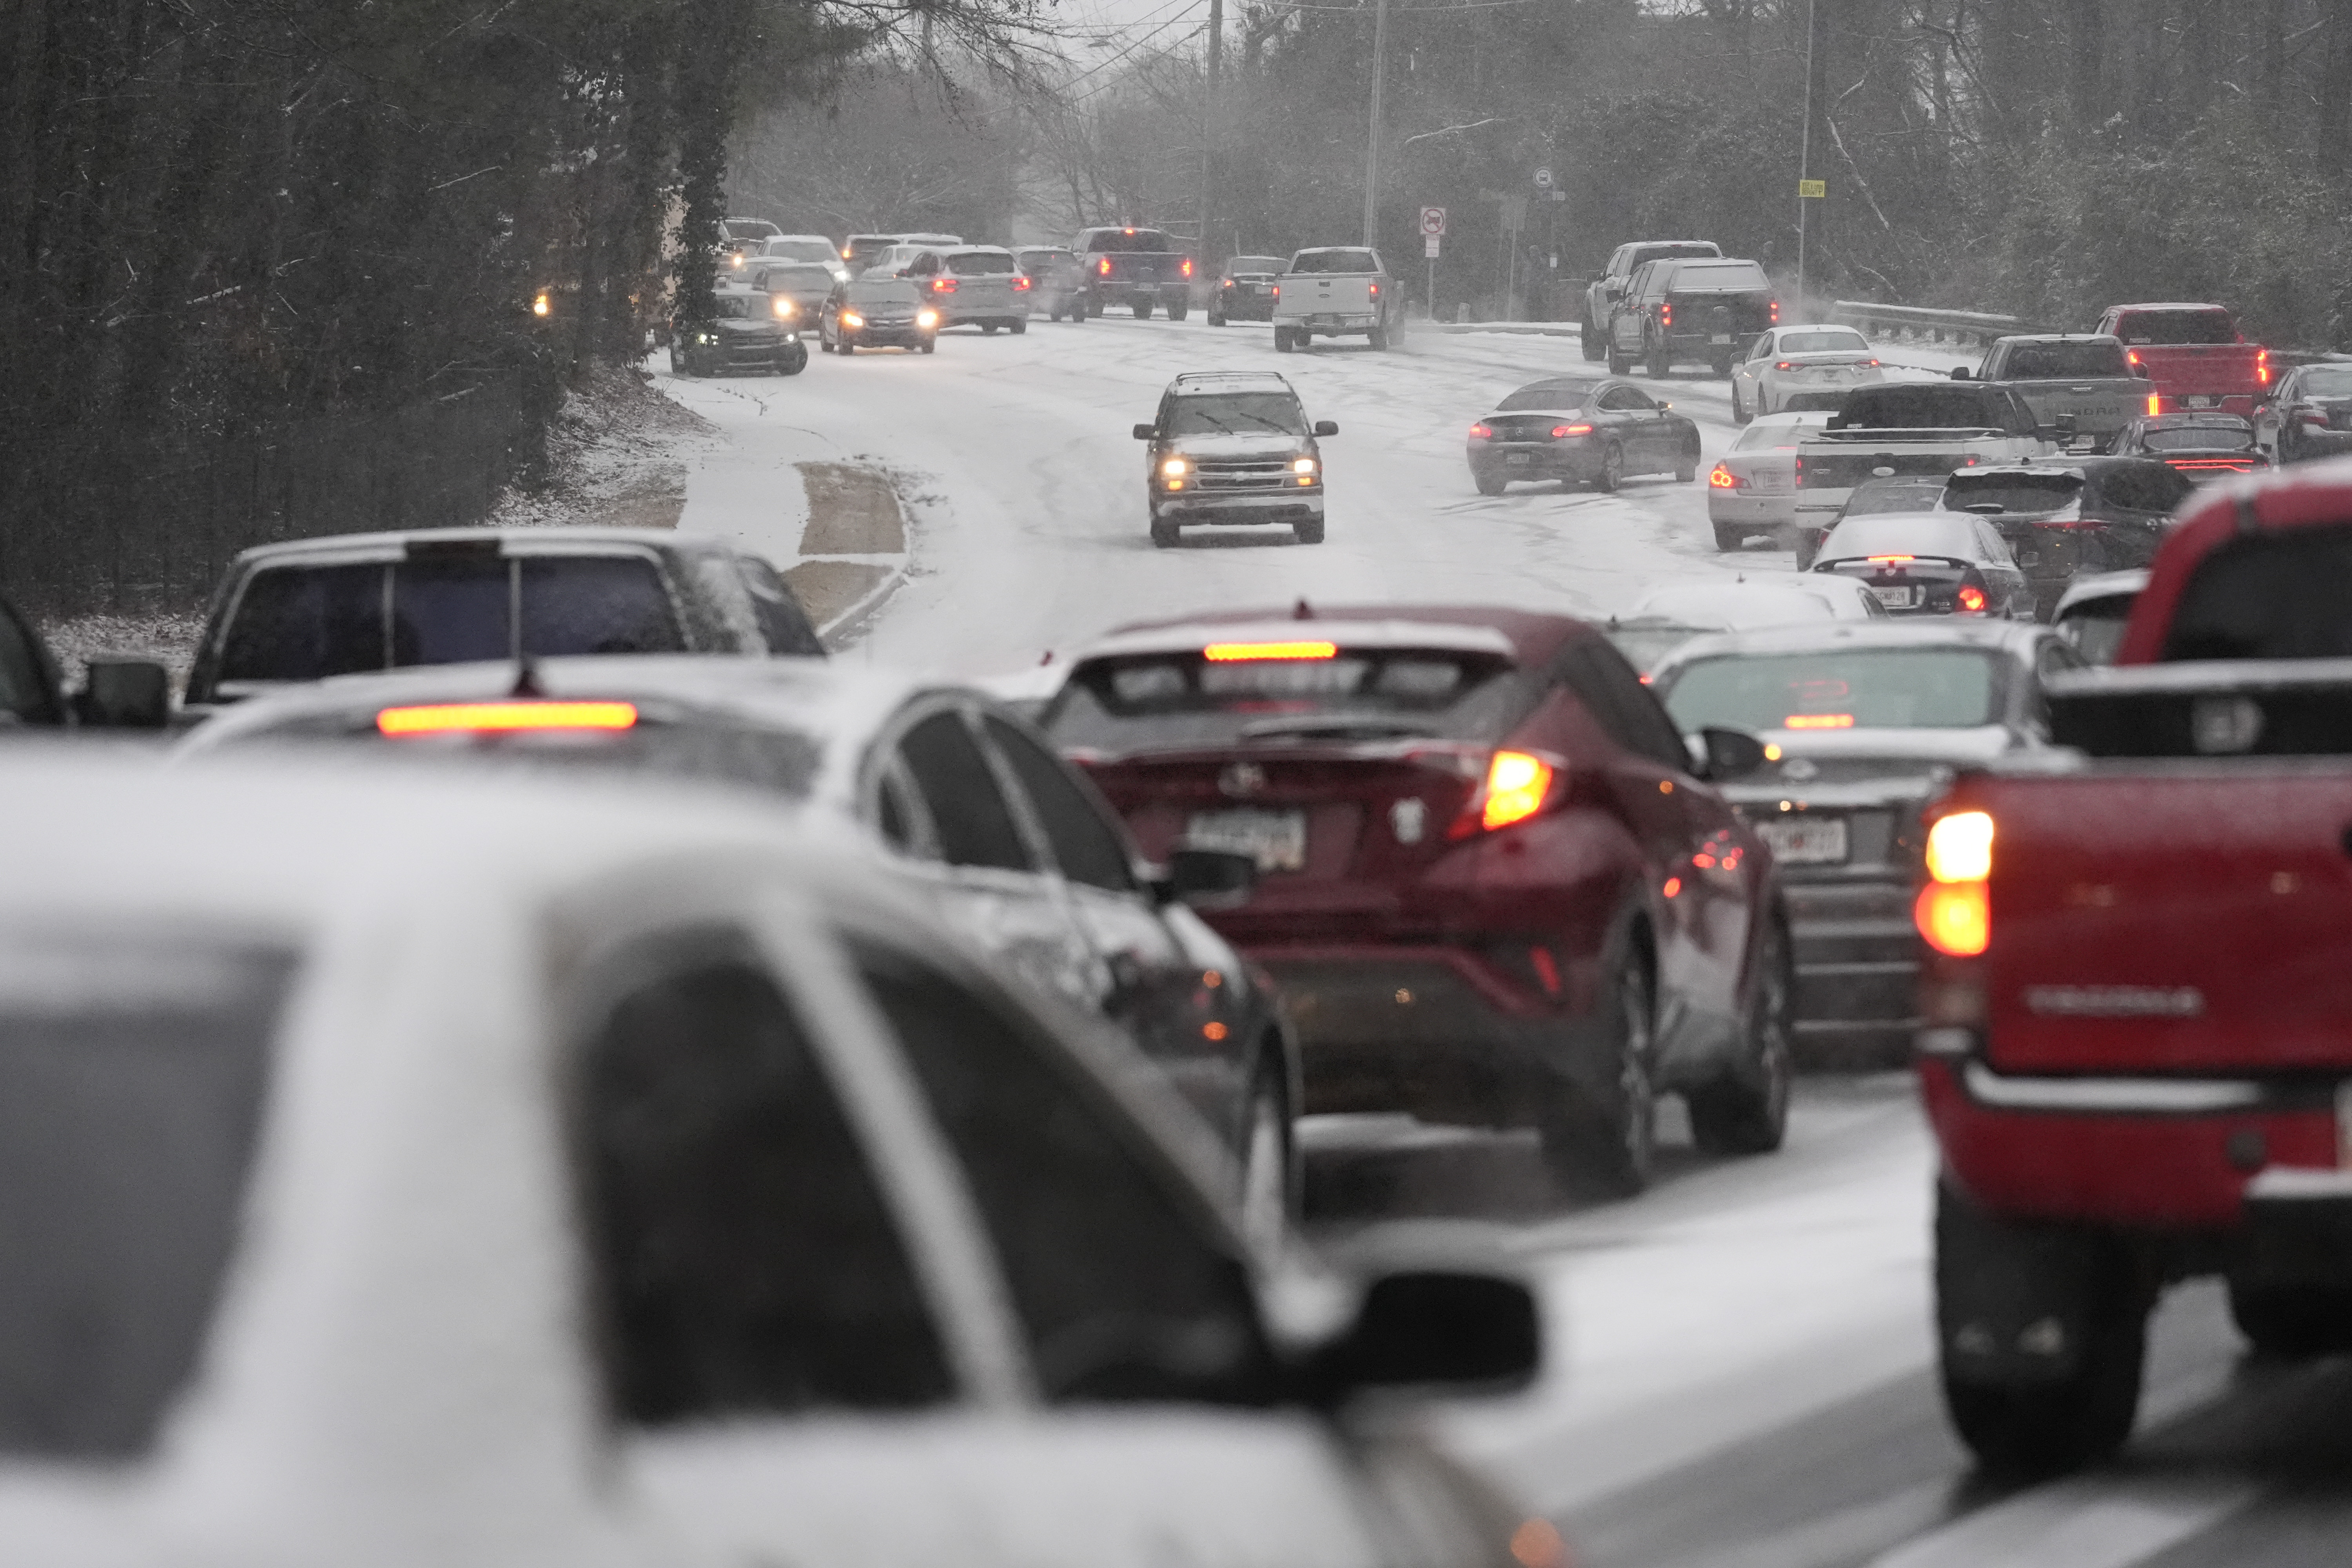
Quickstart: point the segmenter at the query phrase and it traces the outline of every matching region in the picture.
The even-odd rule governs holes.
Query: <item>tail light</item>
[[[1369,295],[1372,298],[1378,298],[1380,291],[1379,284],[1375,281],[1368,285]]]
[[[1221,287],[1229,289],[1234,287],[1236,282],[1232,279],[1228,278],[1222,280]]]
[[[2268,362],[2268,352],[2266,348],[2257,350],[2256,373],[2258,384],[2267,385],[2271,379],[2271,373]]]
[[[1708,481],[1711,488],[1727,489],[1744,489],[1744,481],[1719,462],[1710,472]]]
[[[956,279],[942,277],[933,279],[929,285],[931,291],[937,294],[958,292],[959,285]]]
[[[1012,287],[1014,291],[1029,291],[1033,286],[1031,279],[1025,275],[1015,274],[1012,280]]]
[[[1280,286],[1277,284],[1273,286],[1271,293],[1273,298],[1278,299],[1281,291]]]
[[[1194,264],[1192,258],[1186,258],[1181,263],[1181,275],[1188,279],[1193,276]]]
[[[2143,362],[2140,355],[2137,350],[2129,350],[2126,354],[2127,365],[2134,367],[2140,367]]]
[[[1865,558],[1869,563],[1875,565],[1906,564],[1914,563],[1916,557],[1913,554],[1902,553],[1871,555]]]
[[[1780,319],[1780,302],[1776,300],[1769,302],[1769,321],[1770,324],[1777,326]]]
[[[1550,763],[1531,753],[1499,750],[1491,756],[1482,784],[1449,833],[1449,837],[1463,838],[1482,831],[1493,831],[1525,821],[1538,814],[1549,801],[1558,772]]]
[[[1099,274],[1106,277],[1109,275],[1112,269],[1111,259],[1108,255],[1098,258],[1097,266]]]
[[[1662,302],[1661,309],[1661,319],[1663,326],[1671,328],[1673,321],[1673,307],[1670,300]]]
[[[1473,425],[1469,429],[1468,435],[1470,439],[1478,440],[1492,439],[1494,433],[1492,427],[1481,421]]]
[[[1977,584],[1964,583],[1958,591],[1956,601],[1959,613],[1978,616],[1987,609],[1988,599],[1984,590]]]
[[[1554,426],[1549,433],[1555,438],[1587,435],[1592,433],[1593,426],[1580,423]]]
[[[2161,413],[2161,398],[2159,394],[2150,393],[2147,399],[2147,416],[2157,416]]]
[[[1930,827],[1924,858],[1929,880],[1915,902],[1915,924],[1922,936],[1937,952],[1955,957],[1975,957],[1986,952],[1990,942],[1989,881],[1996,827],[1989,812],[1962,810],[1941,817]]]
[[[1789,371],[1796,368],[1794,362],[1783,360],[1776,363],[1773,368],[1780,371]]]
[[[387,737],[435,734],[502,732],[545,730],[627,730],[636,725],[639,712],[634,704],[623,701],[553,701],[530,700],[395,707],[379,710],[377,731]]]

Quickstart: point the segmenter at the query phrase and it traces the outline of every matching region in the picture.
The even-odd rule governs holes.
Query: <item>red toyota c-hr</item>
[[[1154,859],[1182,847],[1248,851],[1261,872],[1246,901],[1208,918],[1279,981],[1303,1046],[1306,1111],[1404,1110],[1433,1122],[1537,1128],[1554,1169],[1577,1186],[1630,1194],[1648,1179],[1656,1095],[1684,1094],[1700,1146],[1722,1153],[1768,1152],[1782,1141],[1790,1077],[1790,944],[1769,857],[1705,777],[1752,770],[1764,754],[1752,736],[1712,730],[1701,762],[1631,668],[1593,626],[1568,617],[1494,609],[1388,606],[1318,612],[1212,615],[1124,629],[1086,651],[1041,719],[1051,738],[1092,775]]]

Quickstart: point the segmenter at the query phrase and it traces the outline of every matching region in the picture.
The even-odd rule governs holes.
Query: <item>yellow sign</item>
[[[1826,182],[1822,180],[1801,180],[1798,184],[1798,194],[1801,199],[1823,199],[1826,195]]]

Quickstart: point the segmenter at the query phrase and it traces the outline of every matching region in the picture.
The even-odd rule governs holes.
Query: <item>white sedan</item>
[[[1795,460],[1799,444],[1824,426],[1831,416],[1827,411],[1768,415],[1752,420],[1710,472],[1706,490],[1708,513],[1717,550],[1739,550],[1749,536],[1764,532],[1780,540],[1794,522],[1797,496]]]
[[[1746,359],[1735,366],[1730,380],[1733,417],[1737,424],[1794,406],[1833,410],[1835,396],[1852,388],[1885,380],[1883,363],[1873,355],[1868,340],[1855,328],[1835,324],[1780,326],[1759,336]]]
[[[1111,1044],[1025,1005],[877,868],[716,795],[320,770],[286,759],[178,767],[16,753],[0,762],[0,795],[47,830],[12,847],[0,927],[0,1556],[22,1563],[478,1568],[869,1568],[922,1563],[972,1568],[1379,1568],[1402,1563],[1557,1561],[1550,1526],[1507,1512],[1408,1433],[1336,1418],[1349,1392],[1381,1384],[1517,1386],[1534,1372],[1538,1317],[1524,1286],[1438,1261],[1356,1291],[1252,1255],[1220,1217],[1176,1107]]]

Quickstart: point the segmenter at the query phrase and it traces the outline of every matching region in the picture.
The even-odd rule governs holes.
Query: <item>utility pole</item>
[[[1376,16],[1373,50],[1370,125],[1363,216],[1363,245],[1369,248],[1376,244],[1377,195],[1382,121],[1382,96],[1385,70],[1385,45],[1389,0],[1376,0]]]
[[[1211,238],[1213,145],[1216,134],[1223,29],[1223,0],[1210,0],[1203,117],[1201,181],[1200,185],[1197,268],[1205,275],[1212,258],[1210,247]]]
[[[1797,300],[1794,307],[1800,317],[1805,317],[1808,310],[1805,292],[1808,198],[1802,193],[1809,179],[1810,135],[1813,115],[1814,66],[1816,35],[1815,14],[1818,0],[1808,0],[1803,123],[1801,138],[1800,194],[1798,199]]]

